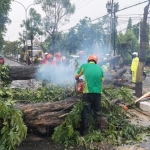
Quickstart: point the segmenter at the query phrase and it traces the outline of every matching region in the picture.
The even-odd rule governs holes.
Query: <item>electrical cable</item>
[[[78,0],[73,4],[77,4],[80,0]]]
[[[77,7],[81,4],[85,2],[85,0],[81,1],[81,3],[77,4],[77,6],[75,7]]]
[[[130,6],[120,9],[116,12],[118,12],[129,8],[140,5],[149,1],[147,0],[146,1],[140,2]],[[110,15],[108,14],[110,13],[106,14],[100,17],[96,18],[90,21],[92,22],[96,20],[100,19],[108,15]],[[67,29],[66,30],[62,30],[62,31],[66,31],[71,29]],[[112,13],[114,13],[113,11]]]
[[[136,4],[123,8],[118,10],[117,12],[130,8],[147,2],[149,1],[147,0],[146,1],[140,2]],[[94,21],[98,19],[102,18],[110,14],[106,14],[106,15],[99,17],[91,21]],[[114,13],[113,11],[112,13]]]
[[[81,8],[88,4],[92,1],[94,0],[92,0],[88,2],[76,10],[82,9]]]

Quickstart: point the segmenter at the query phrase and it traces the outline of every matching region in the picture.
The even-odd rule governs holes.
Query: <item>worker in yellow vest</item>
[[[139,62],[138,53],[136,52],[134,52],[132,53],[133,57],[131,66],[132,78],[132,82],[135,83],[136,81],[136,75]]]

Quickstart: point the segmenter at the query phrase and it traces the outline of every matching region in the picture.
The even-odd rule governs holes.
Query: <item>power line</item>
[[[144,3],[148,2],[148,0],[142,2],[140,2],[136,4],[126,7],[117,11],[117,12],[130,8]]]
[[[142,4],[148,2],[148,0],[141,2],[135,4],[121,9],[116,12],[118,12],[126,9],[131,8],[135,6],[141,5]],[[110,14],[106,14],[102,16],[92,20],[90,21],[92,22],[99,19],[104,17]],[[62,31],[66,31],[70,29],[64,29],[66,30],[62,30]],[[113,11],[112,13],[114,13]],[[91,0],[91,1],[92,1],[93,0]]]
[[[74,3],[76,4],[81,0],[78,0]]]
[[[117,11],[117,12],[130,8],[144,3],[149,2],[147,0],[146,1],[140,2],[136,4],[123,8]],[[102,18],[110,14],[106,14],[106,15],[99,17],[91,21],[94,21],[98,19]],[[113,11],[112,13],[114,13]]]
[[[81,4],[85,2],[85,0],[84,0],[80,3],[76,5],[78,6],[75,7],[77,7]]]
[[[78,10],[80,9],[91,2],[92,0],[88,2],[76,10]]]
[[[142,14],[127,14],[125,15],[116,15],[119,16],[129,16],[140,15],[144,15]]]

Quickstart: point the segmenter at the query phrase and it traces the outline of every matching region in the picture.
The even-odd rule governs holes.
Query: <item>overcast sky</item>
[[[86,16],[91,18],[93,20],[106,14],[107,14],[106,4],[108,0],[71,0],[71,3],[74,3],[76,6],[76,10],[75,14],[71,16],[70,21],[71,22],[61,28],[61,30],[65,30],[70,28],[74,26],[78,23],[80,19],[82,19]],[[19,27],[22,22],[22,20],[25,20],[25,10],[23,7],[23,5],[26,9],[30,4],[33,4],[34,0],[15,0],[23,4],[22,5],[16,2],[12,2],[11,9],[10,14],[9,12],[9,17],[11,20],[12,21],[11,24],[7,25],[8,30],[7,31],[5,38],[5,40],[13,41],[18,39],[18,33],[23,31],[23,29]],[[148,3],[144,3],[125,10],[123,10],[117,13],[116,15],[118,16],[119,24],[117,29],[120,30],[122,30],[126,28],[128,18],[131,17],[133,17],[133,24],[137,23],[140,19],[142,16],[144,9],[144,8],[147,4]],[[146,1],[147,0],[117,0],[115,1],[119,3],[119,9],[125,8],[129,6],[131,6],[138,3]],[[42,17],[44,16],[44,12],[42,11],[41,7],[36,5],[31,5],[27,11],[28,14],[29,10],[29,9],[33,7],[36,11],[42,15]]]

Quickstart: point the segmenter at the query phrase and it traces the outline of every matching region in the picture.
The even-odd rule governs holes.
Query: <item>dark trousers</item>
[[[88,125],[89,117],[93,111],[95,124],[96,129],[100,129],[101,127],[100,117],[101,113],[101,94],[95,93],[86,93],[88,94],[83,94],[83,101],[85,104],[83,107],[82,111],[81,112],[81,135],[84,135],[86,133]]]

